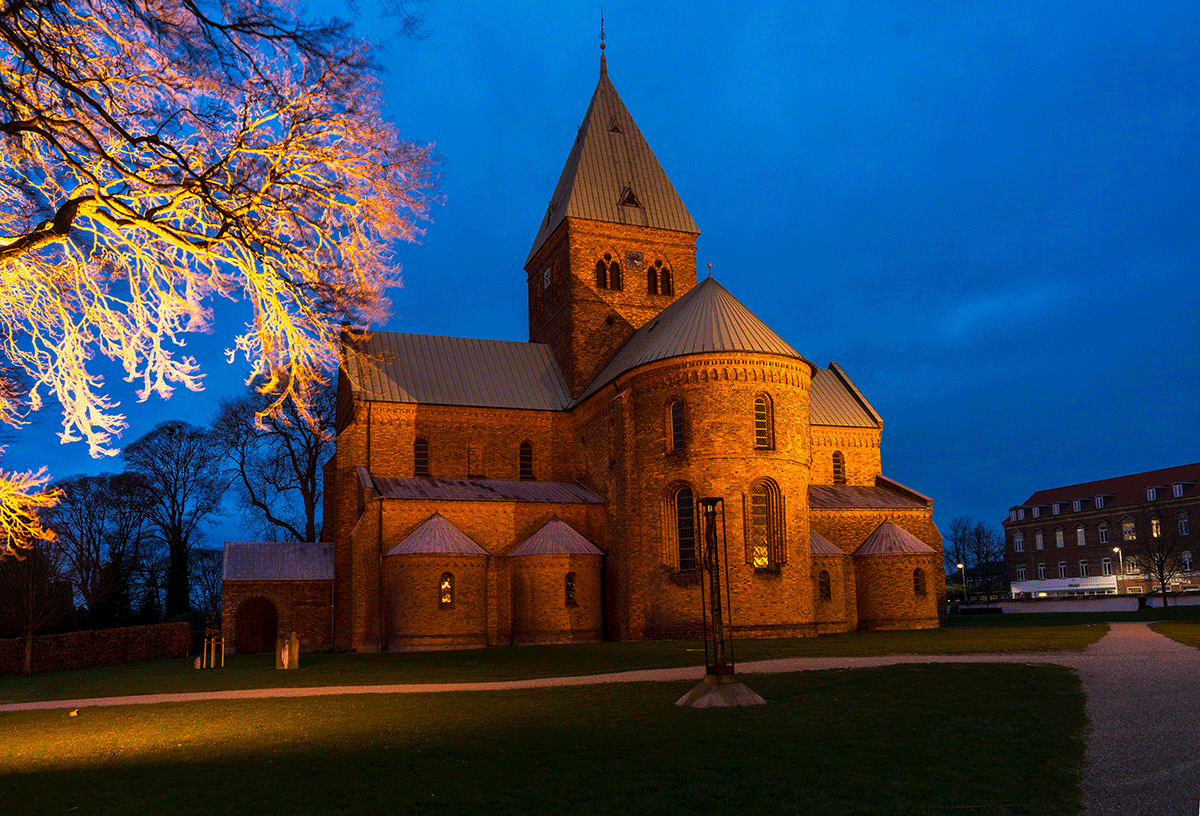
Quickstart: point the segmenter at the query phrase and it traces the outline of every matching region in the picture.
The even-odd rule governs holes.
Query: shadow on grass
[[[762,707],[697,711],[672,705],[692,683],[643,683],[497,692],[329,697],[173,704],[85,710],[72,719],[57,711],[0,715],[12,738],[0,743],[0,795],[8,813],[81,811],[251,814],[348,813],[692,814],[696,813],[1079,814],[1078,770],[1083,757],[1084,699],[1074,674],[1055,666],[930,664],[743,677],[769,703]],[[964,791],[988,791],[964,809]],[[996,761],[996,757],[1021,757],[1021,762]]]

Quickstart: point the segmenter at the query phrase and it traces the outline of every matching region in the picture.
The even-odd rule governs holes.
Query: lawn
[[[1163,621],[1151,624],[1151,630],[1189,646],[1200,648],[1200,622],[1188,621]]]
[[[591,675],[643,669],[704,665],[703,643],[684,641],[663,641],[514,647],[453,651],[359,654],[302,654],[299,671],[275,671],[272,655],[230,655],[224,669],[194,670],[189,659],[36,674],[28,678],[11,675],[0,678],[0,703],[145,694],[278,687],[420,683],[481,682],[559,676]],[[1093,621],[1058,627],[1034,620],[1022,627],[1005,620],[1005,625],[952,625],[941,629],[892,632],[860,632],[811,638],[734,641],[733,654],[736,662],[788,657],[839,657],[890,654],[944,654],[1081,649],[1103,636],[1108,626]],[[987,619],[1030,617],[996,615]]]
[[[615,684],[513,691],[224,701],[82,709],[76,718],[61,710],[1,714],[0,797],[6,814],[63,813],[295,814],[300,813],[407,814],[791,814],[1080,814],[1079,772],[1083,756],[1084,700],[1076,675],[1060,666],[1014,664],[909,665],[742,677],[769,705],[748,708],[696,710],[673,706],[691,682]]]

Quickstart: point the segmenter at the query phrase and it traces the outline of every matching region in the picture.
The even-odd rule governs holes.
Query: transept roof
[[[609,79],[603,68],[598,83],[526,261],[530,261],[562,221],[568,217],[649,227],[693,234],[700,231]]]

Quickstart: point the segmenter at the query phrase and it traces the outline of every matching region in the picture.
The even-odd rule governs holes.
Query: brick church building
[[[932,520],[932,500],[882,475],[881,417],[836,362],[820,369],[774,332],[710,275],[698,280],[695,243],[700,231],[608,78],[602,56],[599,81],[527,258],[529,343],[347,330],[338,380],[336,453],[325,468],[325,544],[228,543],[224,595],[226,637],[242,652],[266,648],[278,633],[296,630],[307,645],[371,651],[579,641],[696,637],[702,628],[698,563],[704,538],[697,503],[701,498],[722,498],[721,537],[728,551],[732,624],[739,637],[803,636],[860,629],[937,627],[943,602],[941,537]]]

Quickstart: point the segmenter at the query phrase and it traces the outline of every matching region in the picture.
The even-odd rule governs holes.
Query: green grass
[[[302,654],[298,671],[275,671],[273,655],[241,655],[228,657],[224,669],[195,670],[190,659],[135,664],[0,678],[0,702],[7,702],[274,687],[477,682],[601,674],[643,669],[704,665],[703,643],[686,641],[530,646],[453,651],[363,654]],[[787,657],[847,657],[889,654],[950,654],[988,652],[1081,649],[1103,636],[1108,628],[1100,623],[1068,626],[952,626],[934,630],[850,633],[809,638],[734,641],[733,655],[736,662]]]
[[[1183,644],[1200,649],[1200,622],[1190,621],[1186,622],[1178,621],[1164,621],[1151,624],[1151,629],[1156,632]]]
[[[745,683],[768,699],[768,706],[700,711],[673,706],[690,682],[619,684],[514,691],[223,701],[84,709],[74,718],[61,711],[1,713],[0,800],[10,816],[33,813],[335,814],[695,814],[974,814],[980,816],[1081,813],[1078,771],[1083,758],[1084,700],[1077,677],[1062,666],[944,664],[746,676]]]
[[[1152,622],[1166,619],[1200,621],[1200,606],[1170,606],[1165,609],[1149,608],[1126,612],[1064,612],[985,614],[951,614],[950,627],[1024,627],[1077,625],[1095,623],[1126,622]]]

